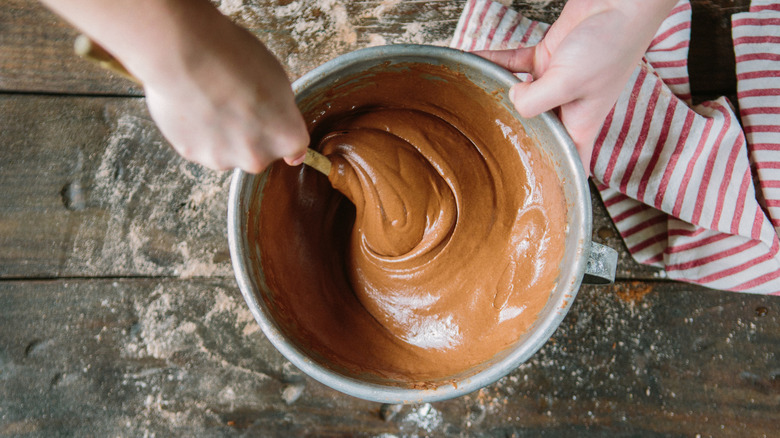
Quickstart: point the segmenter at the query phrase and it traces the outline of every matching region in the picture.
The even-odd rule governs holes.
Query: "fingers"
[[[591,165],[592,153],[594,146],[594,139],[573,139],[577,151],[582,163],[583,168],[587,176],[591,176]]]
[[[283,138],[283,143],[278,150],[282,151],[283,159],[288,165],[295,166],[302,164],[310,141],[307,128],[301,114],[296,107],[294,114],[287,118],[292,122],[292,127],[288,130],[288,135]]]
[[[477,55],[495,63],[514,73],[521,72],[534,73],[534,47],[521,48],[509,50],[486,50],[471,52]]]
[[[537,79],[529,83],[520,83],[513,86],[509,93],[511,99],[521,116],[529,118],[573,100],[577,97],[572,95],[572,87],[568,86],[567,78],[553,69],[547,70],[540,76],[536,70],[535,61],[537,54],[537,46],[510,50],[478,51],[474,53],[499,65],[515,73],[520,72],[531,72]]]
[[[579,100],[563,107],[560,112],[560,119],[566,128],[575,145],[583,165],[584,169],[589,176],[591,173],[591,169],[592,153],[596,139],[601,131],[610,106],[605,107],[603,102],[598,102]]]
[[[304,160],[309,142],[308,133],[304,126],[299,130],[295,130],[277,134],[276,138],[264,139],[254,142],[246,147],[246,151],[256,159],[250,159],[237,165],[241,169],[250,173],[261,173],[275,158],[282,158],[288,165],[295,166],[300,165]],[[270,144],[276,144],[276,146],[267,147]],[[268,154],[280,154],[274,156]]]
[[[296,166],[302,164],[305,158],[306,154],[305,152],[302,153],[296,156],[285,157],[283,158],[286,163],[291,166]]]
[[[288,165],[298,165],[302,163],[309,140],[307,131],[276,132],[261,136],[248,135],[235,129],[226,131],[210,132],[202,132],[200,137],[189,136],[183,137],[172,137],[166,134],[166,138],[180,156],[188,160],[217,171],[231,170],[237,168],[249,173],[257,174],[266,169],[275,159],[282,158]],[[284,158],[281,154],[287,154]]]
[[[590,164],[594,141],[601,124],[597,122],[582,125],[583,115],[581,109],[581,104],[578,100],[580,96],[574,85],[577,78],[568,77],[565,73],[553,68],[547,70],[537,79],[531,82],[518,83],[510,89],[509,95],[518,112],[522,117],[531,118],[555,108],[561,108],[559,115],[562,122],[569,132],[574,142],[586,173],[590,176]],[[536,78],[535,66],[536,46],[513,50],[478,51],[474,53],[499,65],[513,72],[531,72]]]
[[[306,152],[309,141],[308,135],[305,136],[305,141],[299,141],[295,144],[298,146],[294,149],[298,152],[296,152],[283,157],[283,159],[287,164],[291,166],[295,166],[299,165],[303,163],[306,155]]]
[[[557,71],[551,69],[538,79],[531,82],[518,83],[511,88],[509,93],[510,99],[521,116],[528,118],[534,117],[542,113],[575,100],[579,97],[571,85],[571,80],[564,75],[558,74]]]

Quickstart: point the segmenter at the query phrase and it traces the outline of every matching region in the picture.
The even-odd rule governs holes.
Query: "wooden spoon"
[[[101,46],[93,41],[85,35],[81,34],[74,40],[74,50],[76,54],[83,58],[95,63],[103,68],[118,74],[142,86],[141,81],[133,75],[112,55]],[[327,157],[312,149],[308,148],[303,163],[328,176],[331,169],[331,162]]]

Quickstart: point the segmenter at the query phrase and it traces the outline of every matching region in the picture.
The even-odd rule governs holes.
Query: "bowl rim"
[[[584,275],[591,239],[592,217],[590,195],[586,176],[573,142],[557,117],[550,111],[537,116],[550,130],[556,143],[563,146],[563,163],[558,164],[571,172],[567,176],[580,184],[570,184],[574,201],[566,203],[568,208],[576,207],[580,210],[575,223],[569,223],[569,233],[575,233],[577,254],[568,279],[559,280],[556,290],[551,292],[551,299],[558,288],[565,288],[554,304],[556,310],[537,320],[536,327],[525,342],[488,367],[454,383],[446,383],[431,389],[419,389],[376,384],[346,376],[317,363],[291,342],[287,341],[282,331],[265,311],[265,304],[258,301],[259,290],[255,290],[246,262],[246,236],[239,235],[244,228],[242,207],[247,208],[242,201],[243,190],[255,176],[236,169],[233,173],[229,192],[227,222],[230,255],[238,285],[250,310],[266,337],[283,356],[306,374],[323,384],[346,394],[363,399],[384,403],[420,403],[446,400],[470,393],[495,382],[515,369],[540,349],[554,333],[571,307]],[[332,73],[352,64],[406,58],[434,59],[474,69],[509,88],[520,81],[509,71],[479,56],[451,48],[423,45],[406,44],[364,48],[335,58],[308,72],[293,83],[292,87],[297,99],[302,92]]]

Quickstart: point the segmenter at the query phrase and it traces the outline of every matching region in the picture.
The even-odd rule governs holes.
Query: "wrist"
[[[205,0],[41,0],[48,6],[103,47],[115,57],[136,77],[146,86],[153,84],[165,86],[176,85],[176,78],[181,78],[189,74],[215,50],[215,41],[227,38],[224,33],[237,32],[236,25]]]
[[[203,73],[203,69],[209,65],[214,56],[227,49],[218,45],[231,32],[237,32],[236,25],[223,15],[207,1],[177,0],[151,0],[152,5],[135,24],[136,26],[112,34],[113,46],[108,45],[116,50],[115,54],[136,77],[147,87],[165,88],[172,90]]]
[[[640,22],[660,22],[667,17],[669,13],[679,0],[607,0],[611,5],[612,8],[622,11],[627,17],[633,21]]]
[[[633,61],[639,61],[644,54],[662,23],[668,16],[679,0],[600,0],[609,3],[607,16],[611,16],[610,20],[618,24],[615,36],[619,36],[620,40],[615,42],[615,47],[621,48],[624,52],[620,56]]]

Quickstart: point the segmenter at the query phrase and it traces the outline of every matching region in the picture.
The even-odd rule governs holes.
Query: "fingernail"
[[[305,158],[305,153],[293,158],[289,158],[289,157],[285,158],[285,161],[291,166],[295,166],[299,165],[304,162]]]
[[[515,102],[517,98],[519,84],[515,84],[517,85],[512,86],[509,91],[509,95],[510,101]]]

